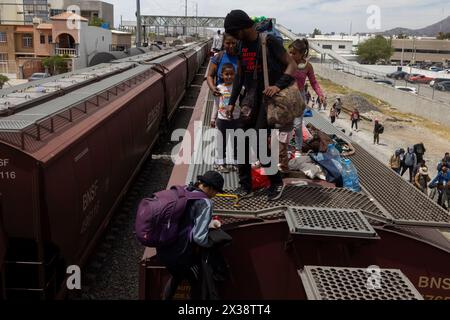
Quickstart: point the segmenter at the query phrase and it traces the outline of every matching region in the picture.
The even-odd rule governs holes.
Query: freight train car
[[[229,266],[230,278],[217,285],[222,299],[305,299],[322,300],[341,299],[356,300],[361,299],[408,300],[413,299],[450,300],[450,213],[439,206],[331,124],[318,113],[313,110],[313,116],[304,120],[330,135],[336,135],[354,146],[355,154],[350,157],[357,168],[363,191],[358,193],[302,178],[285,179],[286,188],[281,199],[276,203],[267,202],[267,194],[263,191],[257,192],[254,197],[241,200],[238,206],[232,199],[214,198],[214,213],[223,221],[223,229],[233,237],[233,244],[221,250]],[[154,248],[146,248],[144,256],[140,263],[140,299],[160,300],[169,276],[168,272],[159,261]],[[194,181],[198,175],[213,169],[213,159],[209,158],[202,162],[175,166],[168,186],[187,184]],[[211,115],[213,98],[204,84],[189,126],[187,138],[194,136],[194,122],[199,121],[208,124]],[[238,177],[236,173],[225,174],[225,189],[232,193],[238,186]],[[183,299],[189,297],[189,285],[180,285],[177,297]],[[206,151],[211,140],[205,139],[202,146]]]
[[[83,266],[108,223],[114,210],[127,190],[131,181],[147,157],[158,138],[164,116],[168,114],[173,115],[186,87],[187,63],[178,52],[149,65],[144,61],[128,62],[129,66],[124,71],[46,102],[4,117],[0,117],[0,220],[5,239],[0,238],[0,270],[5,280],[2,284],[2,291],[7,299],[34,297],[41,299],[55,298],[60,293],[69,266]],[[204,42],[200,46],[209,46],[210,42]],[[6,249],[5,260],[1,255]]]

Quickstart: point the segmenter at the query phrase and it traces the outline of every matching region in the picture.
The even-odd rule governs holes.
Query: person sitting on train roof
[[[297,68],[295,62],[275,36],[267,34],[269,77],[270,86],[264,90],[264,83],[262,65],[260,34],[256,29],[254,21],[242,10],[233,10],[225,17],[224,30],[240,41],[238,52],[239,62],[239,69],[234,83],[232,95],[229,103],[232,113],[243,87],[245,87],[245,94],[241,102],[241,112],[240,127],[245,131],[256,128],[258,136],[263,130],[269,137],[272,129],[268,127],[266,109],[263,105],[263,96],[272,97],[292,84],[295,80],[293,76]],[[253,194],[251,174],[252,170],[250,158],[250,139],[246,137],[244,145],[245,156],[238,155],[238,159],[246,159],[239,166],[240,188],[235,192],[242,197],[249,197]],[[281,198],[284,186],[280,171],[268,176],[271,182],[271,186],[268,191],[268,201],[275,201]],[[258,143],[254,146],[258,155],[270,150],[262,150],[262,146]],[[262,163],[266,167],[271,167],[270,160],[269,163]]]
[[[172,277],[165,287],[163,300],[172,300],[179,286],[183,280],[187,280],[191,286],[191,299],[194,300],[200,299],[201,290],[200,283],[201,248],[206,248],[211,245],[208,240],[210,229],[220,228],[220,224],[217,220],[213,220],[213,204],[211,199],[221,192],[223,193],[224,179],[220,173],[214,171],[210,171],[197,178],[197,182],[189,187],[188,191],[203,192],[207,197],[207,199],[196,200],[189,203],[185,210],[184,220],[179,228],[180,231],[177,239],[173,244],[166,246],[157,248],[157,254],[162,263],[165,265]]]

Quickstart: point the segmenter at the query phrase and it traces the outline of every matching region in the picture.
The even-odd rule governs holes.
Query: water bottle
[[[343,162],[343,166],[342,175],[344,188],[350,190],[354,192],[360,192],[361,190],[357,171],[355,167],[349,159],[345,159]]]

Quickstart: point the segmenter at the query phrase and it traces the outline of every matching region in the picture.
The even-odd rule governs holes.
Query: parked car
[[[39,80],[50,77],[50,74],[48,73],[35,73],[27,80],[30,81],[34,81]]]
[[[412,74],[408,74],[405,78],[404,80],[408,81],[409,82],[412,77],[416,77],[421,75],[416,73],[410,73]]]
[[[439,73],[448,74],[450,74],[450,69],[446,69],[439,71]]]
[[[412,87],[398,86],[394,87],[399,90],[415,94],[417,94],[417,89]]]
[[[362,78],[370,80],[374,80],[378,79],[378,77],[374,75],[367,75]]]
[[[444,81],[442,82],[441,82],[435,85],[436,90],[443,91],[450,91],[450,81]]]
[[[394,85],[392,81],[389,80],[377,79],[372,81],[376,82],[374,83],[388,85],[392,86]]]
[[[429,83],[431,87],[433,87],[437,84],[444,81],[450,81],[450,78],[436,78]]]
[[[388,74],[387,75],[388,78],[391,78],[399,80],[405,79],[405,77],[409,75],[407,72],[401,71],[398,71]]]
[[[429,72],[430,71],[438,72],[443,70],[442,68],[434,66],[433,66],[429,68]]]
[[[344,69],[341,65],[336,65],[335,67],[334,65],[334,70],[341,71],[345,70]]]
[[[411,77],[409,78],[409,82],[419,83],[428,84],[432,81],[434,80],[434,78],[423,75],[418,75],[420,76]]]

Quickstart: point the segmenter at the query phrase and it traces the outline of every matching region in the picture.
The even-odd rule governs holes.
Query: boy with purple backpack
[[[213,205],[212,200],[219,192],[223,193],[224,179],[220,173],[211,171],[197,178],[198,182],[187,187],[174,187],[169,190],[158,192],[151,198],[144,199],[139,206],[137,216],[135,229],[138,240],[144,245],[150,247],[156,247],[158,258],[166,267],[172,277],[164,289],[163,300],[172,300],[179,286],[185,279],[191,284],[191,299],[196,300],[201,298],[200,280],[202,248],[210,248],[211,244],[208,237],[210,229],[219,229],[221,226],[219,221],[213,219]]]

